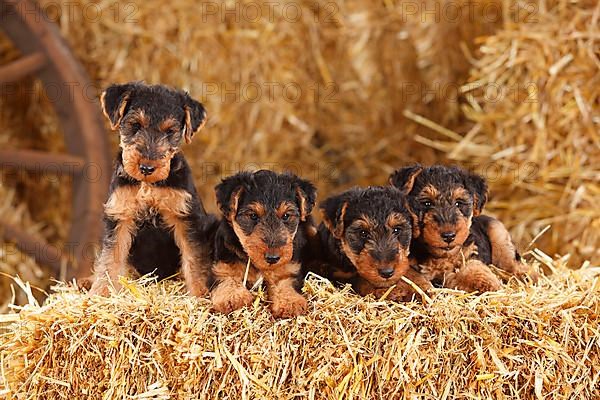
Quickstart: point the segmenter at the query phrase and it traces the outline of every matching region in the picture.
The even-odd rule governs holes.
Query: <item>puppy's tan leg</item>
[[[164,220],[167,226],[172,229],[174,235],[174,239],[181,253],[181,266],[182,272],[188,291],[193,295],[199,297],[204,297],[209,293],[208,283],[211,260],[207,249],[196,243],[190,240],[190,229],[187,223],[179,217],[174,215],[164,215]]]
[[[109,292],[108,290],[110,282],[118,292],[121,286],[118,281],[118,275],[125,276],[129,274],[131,269],[127,262],[127,260],[131,246],[135,229],[135,225],[133,220],[124,220],[118,222],[110,237],[105,240],[99,257],[96,263],[93,283],[90,290],[90,295],[97,295],[106,296]]]
[[[477,260],[470,260],[456,272],[446,274],[444,287],[453,288],[466,291],[467,292],[476,292],[496,291],[502,289],[502,284],[496,275],[492,272],[488,266]]]
[[[295,287],[299,282],[301,271],[301,265],[293,263],[275,271],[263,272],[267,285],[268,296],[271,302],[271,309],[272,315],[276,318],[292,318],[299,315],[305,314],[307,309],[307,301],[302,294],[297,291]]]
[[[528,276],[535,282],[538,280],[538,274],[526,265],[517,259],[517,250],[507,229],[499,220],[492,219],[489,224],[487,233],[492,247],[492,264],[501,269],[521,279]]]
[[[246,266],[240,263],[233,264],[229,264],[222,262],[218,262],[212,269],[215,280],[215,284],[210,294],[213,307],[217,312],[227,314],[235,310],[251,305],[253,300],[252,294],[243,284]]]
[[[104,216],[115,224],[106,234],[101,252],[95,264],[94,281],[90,290],[90,295],[108,295],[108,287],[111,282],[116,289],[121,289],[118,280],[118,275],[127,275],[131,268],[127,263],[127,260],[136,228],[135,219],[139,206],[136,196],[138,188],[134,186],[122,186],[115,189],[110,195],[108,200],[104,206]]]
[[[188,192],[180,189],[164,188],[154,188],[150,189],[143,185],[140,191],[142,198],[146,199],[159,209],[165,225],[172,230],[175,242],[179,249],[181,256],[181,270],[188,290],[193,296],[202,297],[207,295],[209,291],[208,284],[209,274],[212,262],[208,245],[204,243],[197,243],[192,238],[193,228],[187,220],[190,214],[192,195]]]

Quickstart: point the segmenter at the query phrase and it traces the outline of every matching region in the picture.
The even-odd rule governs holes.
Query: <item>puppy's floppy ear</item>
[[[297,177],[294,184],[296,188],[296,195],[300,212],[300,217],[301,221],[305,221],[310,214],[316,202],[317,191],[315,186],[311,182]]]
[[[189,144],[195,134],[201,130],[207,121],[207,113],[203,105],[199,102],[193,99],[186,92],[184,101],[185,121],[185,125],[184,140]]]
[[[224,217],[231,221],[237,212],[239,200],[245,187],[247,186],[248,182],[251,178],[251,174],[247,172],[242,172],[224,179],[215,188],[216,198],[217,204]]]
[[[343,236],[344,230],[344,218],[348,204],[346,196],[342,195],[330,197],[321,203],[320,206],[323,218],[323,222],[327,228],[335,237],[339,239]]]
[[[473,215],[476,216],[482,213],[483,208],[487,202],[488,198],[488,186],[486,180],[481,176],[477,174],[464,171],[464,184],[467,189],[471,192],[474,198],[474,206]]]
[[[124,116],[131,93],[135,88],[136,84],[132,83],[128,83],[126,84],[114,84],[108,87],[101,95],[100,100],[103,113],[110,122],[111,129],[117,129],[123,116]]]
[[[412,208],[407,196],[402,195],[400,200],[403,208],[407,211],[410,216],[410,220],[412,227],[412,238],[417,238],[420,236],[421,232],[420,228],[419,219],[416,213]]]
[[[389,178],[389,184],[396,187],[401,190],[405,194],[409,194],[412,190],[415,180],[419,174],[423,171],[423,166],[419,164],[415,164],[400,169],[391,174]]]

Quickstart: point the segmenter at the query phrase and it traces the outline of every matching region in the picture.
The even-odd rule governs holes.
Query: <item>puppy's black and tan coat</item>
[[[339,195],[329,198],[320,204],[324,222],[319,226],[318,232],[320,239],[324,270],[317,271],[334,281],[352,284],[356,292],[362,295],[373,294],[381,296],[395,285],[388,298],[395,300],[410,300],[413,294],[412,288],[401,279],[404,275],[426,291],[430,288],[430,284],[409,266],[409,252],[412,233],[412,217],[406,207],[403,194],[397,189],[390,187],[371,187],[367,188],[353,188]]]
[[[497,290],[501,288],[501,282],[489,268],[490,263],[512,274],[519,275],[525,274],[527,269],[522,263],[508,232],[502,223],[491,217],[480,215],[488,197],[487,184],[482,177],[459,168],[436,165],[428,167],[413,165],[399,170],[390,176],[390,183],[401,190],[407,196],[409,207],[414,216],[414,224],[412,254],[424,275],[433,281],[441,281],[445,286],[470,291],[482,291]]]
[[[216,188],[217,201],[223,216],[215,237],[215,253],[216,263],[213,268],[214,283],[211,294],[214,309],[225,314],[251,304],[253,297],[246,286],[254,284],[260,277],[264,278],[273,316],[277,318],[289,318],[306,312],[307,303],[301,292],[303,277],[301,262],[307,249],[307,232],[314,228],[310,214],[316,199],[316,189],[312,184],[291,174],[278,174],[264,169],[253,173],[243,172],[225,179]]]
[[[186,93],[160,85],[150,86],[138,82],[110,86],[102,95],[101,100],[103,111],[113,129],[120,132],[120,150],[117,157],[104,213],[105,230],[101,253],[96,263],[94,280],[91,290],[91,294],[107,294],[109,280],[118,287],[118,275],[155,273],[161,279],[171,276],[181,270],[189,292],[200,297],[207,294],[212,250],[209,235],[210,227],[215,225],[215,218],[206,214],[194,186],[190,169],[180,150],[181,142],[188,142],[202,127],[206,120],[205,108]]]

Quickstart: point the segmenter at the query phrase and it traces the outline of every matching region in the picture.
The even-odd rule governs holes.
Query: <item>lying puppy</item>
[[[197,296],[208,294],[208,277],[212,260],[209,231],[215,227],[216,218],[206,213],[195,189],[191,171],[180,149],[182,142],[190,142],[192,137],[202,128],[206,120],[206,112],[202,104],[193,99],[186,93],[160,85],[150,86],[139,82],[109,86],[101,97],[102,109],[112,128],[120,132],[120,149],[116,160],[104,213],[105,228],[101,252],[95,266],[95,276],[90,293],[107,295],[109,282],[118,287],[118,275],[143,274],[153,273],[161,279],[172,276],[181,270],[189,292]]]
[[[328,198],[321,205],[323,220],[318,229],[321,242],[321,250],[325,269],[318,272],[331,280],[351,284],[356,292],[363,296],[370,294],[381,296],[393,286],[397,285],[387,297],[392,300],[409,301],[414,294],[413,288],[401,279],[404,275],[427,292],[431,287],[430,283],[409,266],[409,249],[412,233],[412,220],[411,215],[405,206],[405,199],[400,191],[391,187],[371,187],[367,188],[353,188],[339,195]]]
[[[415,219],[413,235],[412,253],[423,274],[431,280],[440,282],[445,286],[470,291],[491,291],[500,289],[502,285],[500,281],[487,265],[494,264],[512,274],[521,276],[527,273],[527,267],[523,265],[508,232],[502,223],[490,217],[480,215],[488,197],[487,184],[482,177],[459,168],[438,165],[429,167],[414,165],[398,170],[390,176],[390,183],[407,195],[409,206]]]
[[[304,253],[307,249],[307,233],[312,225],[311,212],[316,200],[316,189],[312,184],[291,174],[278,174],[264,169],[255,173],[243,172],[225,179],[216,188],[217,202],[223,215],[215,240],[215,253],[216,263],[213,268],[214,283],[211,294],[214,309],[225,314],[251,304],[254,298],[246,286],[254,284],[260,277],[264,277],[273,316],[277,318],[289,318],[305,313],[308,304],[302,294],[303,276],[301,264]]]

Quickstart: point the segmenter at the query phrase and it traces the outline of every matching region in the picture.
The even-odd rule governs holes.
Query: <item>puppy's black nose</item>
[[[270,264],[275,264],[280,260],[280,256],[272,254],[266,254],[265,256],[265,260]]]
[[[444,241],[449,244],[449,243],[453,242],[456,237],[456,233],[454,232],[442,232],[441,235]]]
[[[151,174],[155,171],[155,167],[143,164],[142,163],[139,167],[141,173],[146,176]]]
[[[387,279],[388,278],[392,277],[394,273],[394,269],[390,267],[386,267],[382,269],[377,270],[380,276]]]

